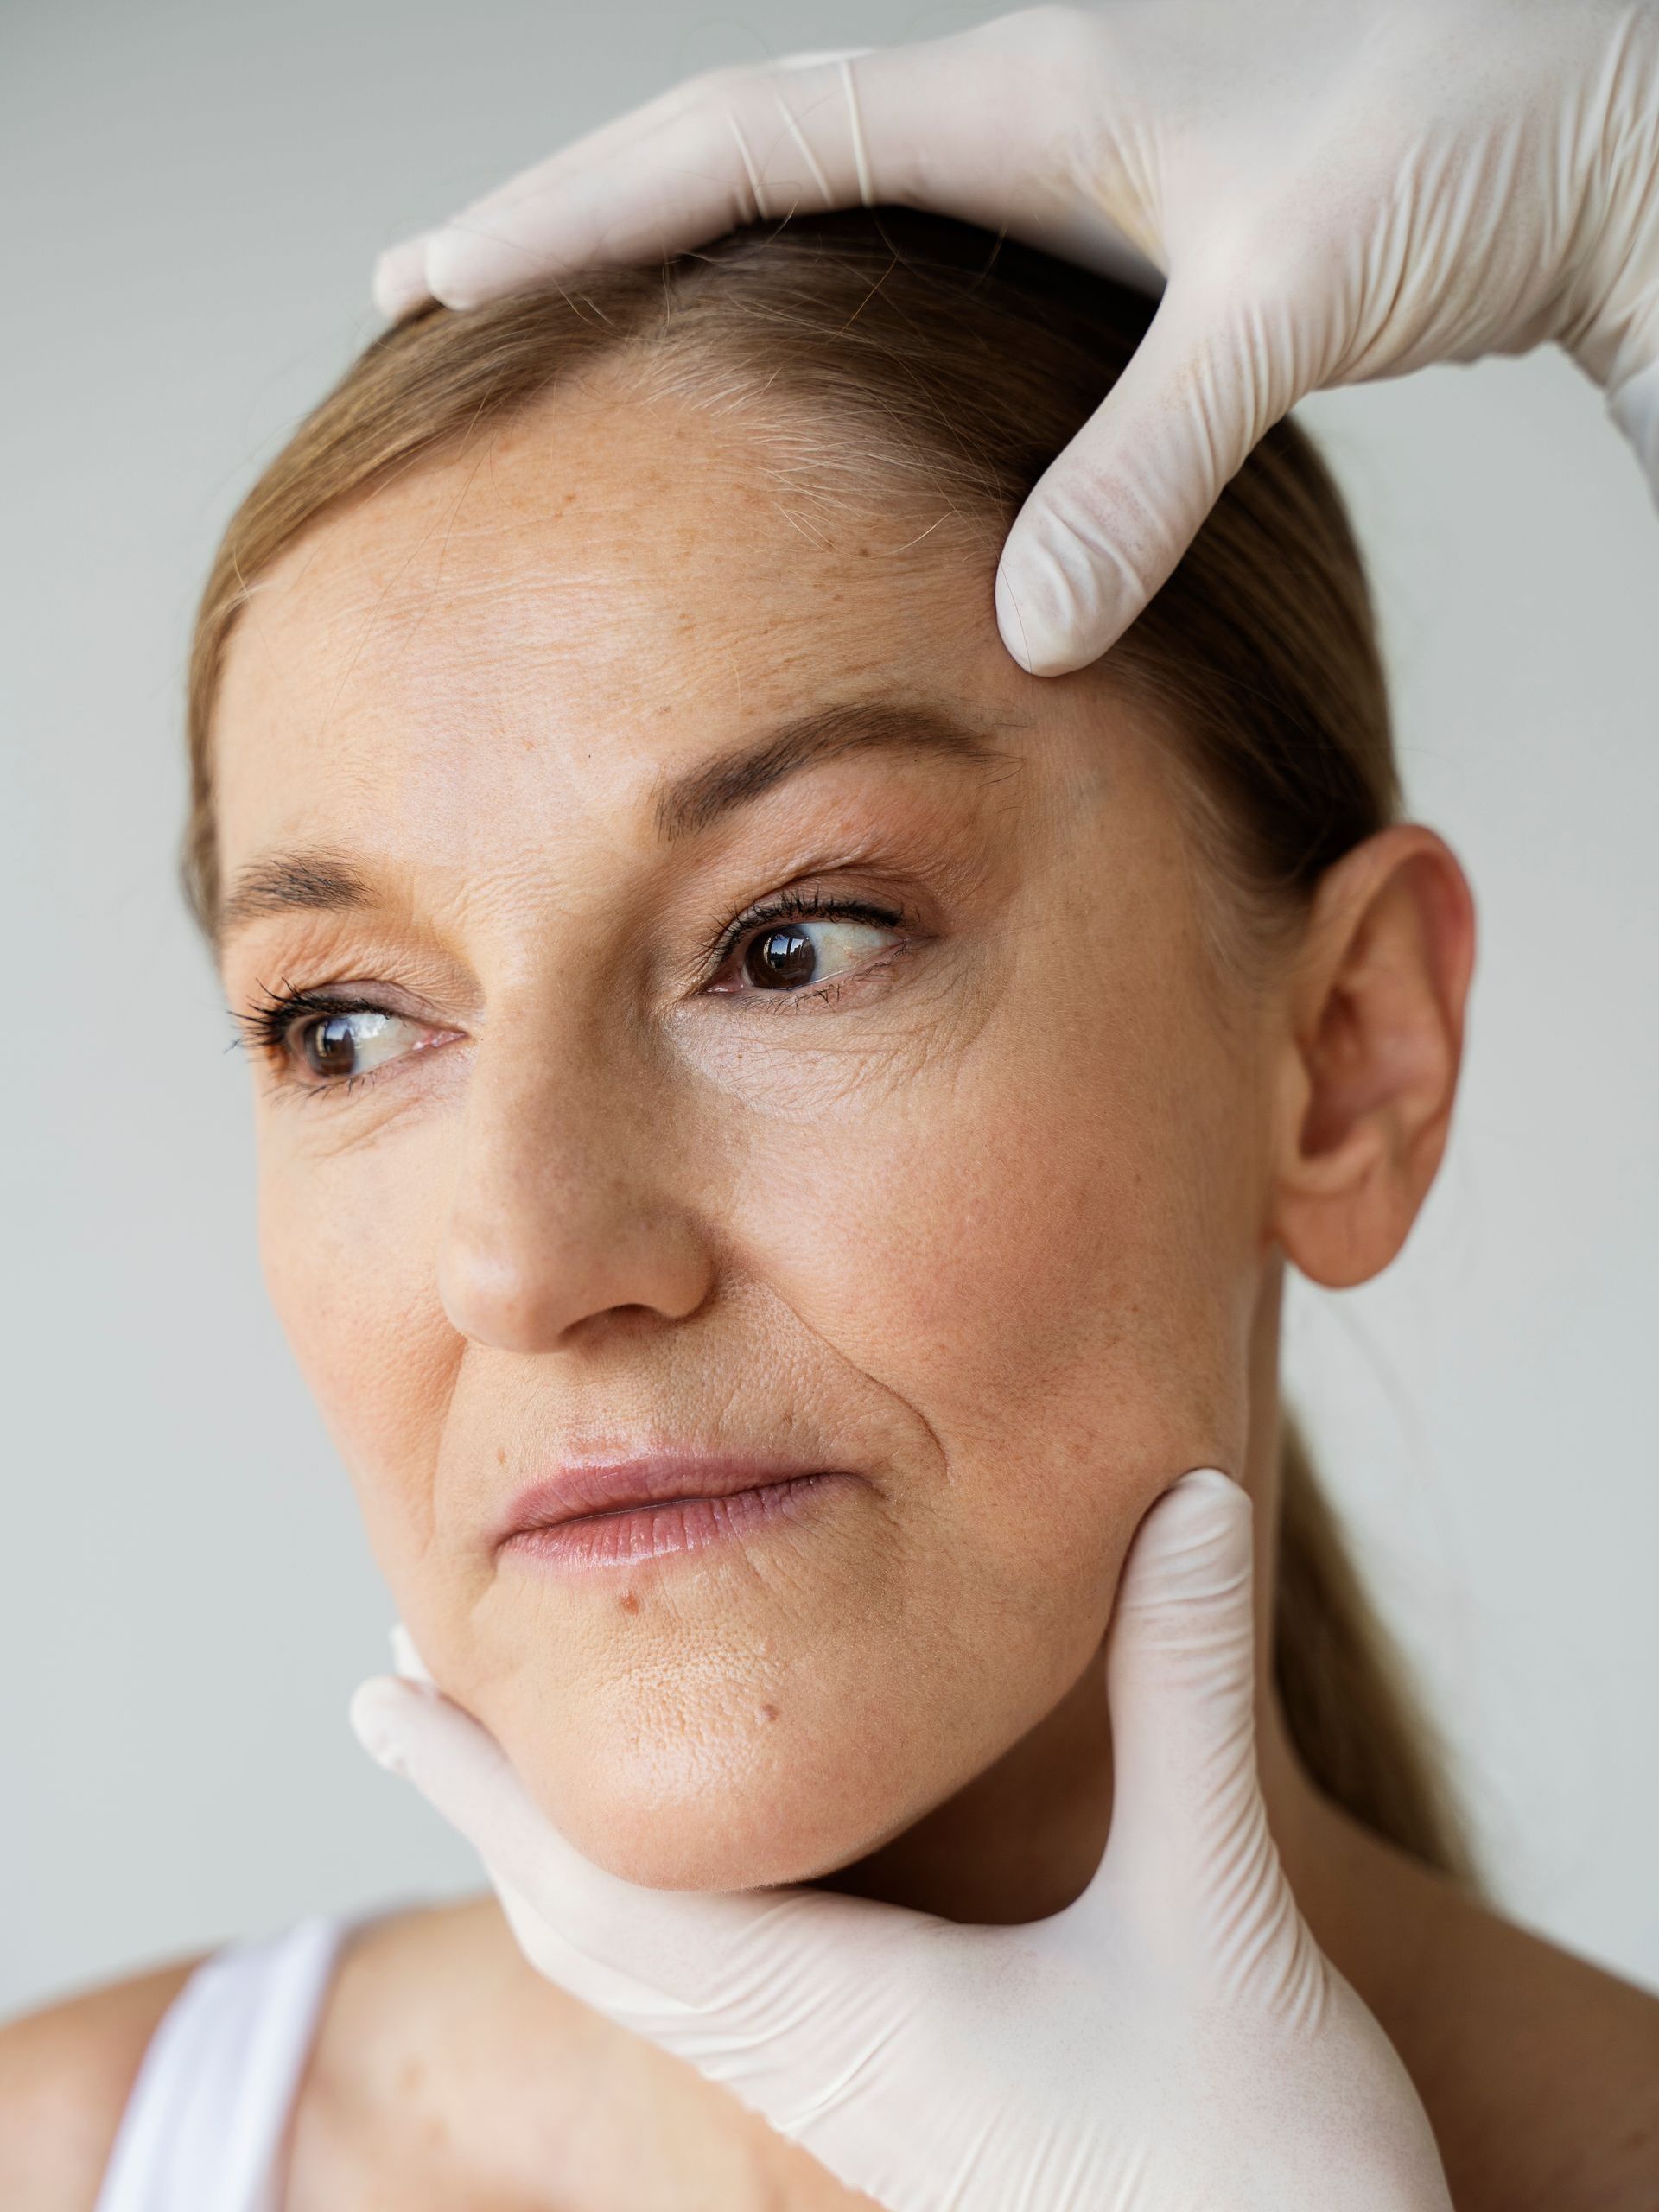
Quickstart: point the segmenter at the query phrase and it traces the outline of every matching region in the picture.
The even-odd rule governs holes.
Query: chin
[[[586,1857],[621,1879],[648,1888],[686,1891],[732,1891],[808,1881],[864,1855],[867,1847],[827,1833],[821,1820],[801,1821],[786,1808],[766,1803],[681,1808],[671,1816],[661,1805],[632,1803],[567,1815],[564,1832]]]
[[[949,1792],[950,1783],[919,1787],[917,1760],[872,1755],[872,1737],[814,1728],[804,1713],[797,1722],[766,1700],[721,1726],[685,1724],[671,1730],[639,1726],[598,1737],[595,1756],[586,1752],[583,1731],[553,1750],[542,1730],[527,1732],[504,1721],[496,1732],[540,1809],[583,1855],[620,1878],[656,1889],[718,1891],[804,1882],[848,1866],[900,1831]]]

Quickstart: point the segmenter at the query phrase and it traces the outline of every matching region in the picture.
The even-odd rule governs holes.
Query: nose
[[[438,1265],[440,1296],[451,1325],[469,1339],[498,1349],[527,1352],[557,1348],[600,1317],[631,1312],[677,1319],[697,1310],[712,1287],[714,1262],[689,1192],[672,1188],[680,1147],[672,1143],[673,1105],[661,1073],[588,1027],[562,1031],[555,1020],[534,1013],[494,1020],[479,1045],[459,1124],[460,1154]]]

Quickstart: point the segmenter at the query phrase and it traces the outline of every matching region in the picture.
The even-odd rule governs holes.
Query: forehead
[[[563,394],[415,469],[315,529],[257,582],[228,645],[213,741],[226,861],[270,840],[315,831],[391,844],[411,832],[439,843],[480,798],[541,820],[628,794],[645,777],[692,760],[746,726],[810,708],[825,692],[892,685],[1029,715],[1029,687],[996,638],[992,594],[995,543],[987,527],[915,495],[861,506],[817,499],[779,469],[771,442],[742,412],[721,420],[677,403],[594,390]]]

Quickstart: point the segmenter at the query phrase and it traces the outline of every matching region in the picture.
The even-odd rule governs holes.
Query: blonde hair
[[[752,226],[663,266],[594,272],[569,289],[517,296],[465,315],[432,307],[375,339],[260,476],[226,530],[201,599],[188,675],[191,804],[181,857],[186,896],[211,939],[220,899],[210,728],[226,645],[250,588],[320,518],[481,428],[500,423],[598,360],[643,366],[653,385],[703,405],[753,407],[783,431],[772,448],[802,501],[921,491],[997,538],[1043,469],[1094,410],[1145,334],[1152,303],[1110,281],[946,219],[881,208]],[[1338,491],[1307,437],[1289,422],[1273,428],[1227,489],[1180,568],[1110,656],[1111,677],[1156,708],[1176,738],[1220,871],[1245,905],[1265,919],[1300,911],[1326,867],[1394,817],[1400,804],[1387,697],[1363,566]],[[1292,1739],[1312,1779],[1351,1815],[1423,1862],[1468,1879],[1470,1860],[1432,1737],[1365,1596],[1293,1424],[1286,1425],[1273,1644],[1275,1677]]]

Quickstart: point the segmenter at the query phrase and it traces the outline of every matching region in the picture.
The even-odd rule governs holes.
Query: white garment
[[[348,1920],[318,1914],[272,1937],[237,1942],[205,1959],[186,1982],[155,2030],[122,2118],[95,2212],[279,2212],[279,2165],[294,2101],[310,2052]]]

